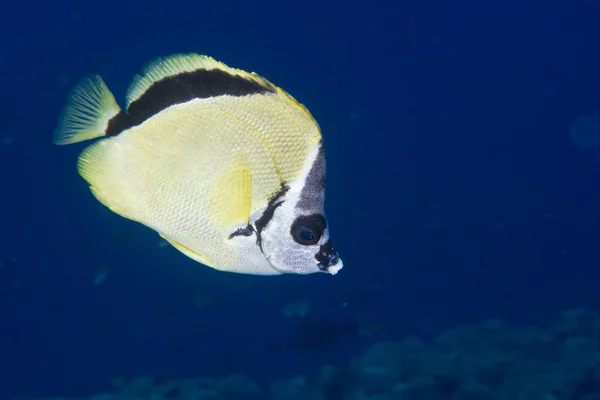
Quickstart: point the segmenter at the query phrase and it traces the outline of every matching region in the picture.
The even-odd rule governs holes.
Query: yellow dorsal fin
[[[143,69],[143,73],[134,77],[133,81],[128,90],[127,99],[127,109],[134,102],[142,97],[142,96],[153,84],[166,78],[187,72],[191,72],[199,70],[212,70],[217,69],[259,84],[267,89],[274,92],[277,88],[271,83],[257,74],[229,67],[223,63],[216,60],[209,56],[190,53],[188,54],[176,54],[166,57],[158,58],[151,62]]]

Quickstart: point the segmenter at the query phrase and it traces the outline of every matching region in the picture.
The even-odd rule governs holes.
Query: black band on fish
[[[325,149],[323,143],[323,139],[319,143],[318,153],[308,174],[300,195],[300,199],[295,207],[304,210],[312,210],[315,208],[315,204],[322,204],[324,200],[325,178]]]
[[[200,99],[226,95],[239,97],[253,94],[274,93],[275,89],[267,87],[255,81],[217,69],[201,69],[189,72],[183,72],[176,75],[166,77],[154,83],[137,99],[130,104],[126,113],[122,112],[110,120],[106,132],[106,136],[115,136],[127,129],[139,125],[154,115],[171,106],[187,102],[196,98]]]
[[[320,246],[319,252],[315,256],[315,258],[318,262],[318,266],[321,271],[326,271],[332,266],[338,263],[339,259],[339,255],[332,247],[330,241],[328,241]]]
[[[231,239],[236,236],[246,236],[246,237],[250,236],[255,232],[254,227],[250,224],[246,225],[248,226],[242,228],[238,228],[237,230],[230,234],[228,238]]]
[[[262,250],[261,236],[261,232],[273,217],[275,211],[283,202],[281,199],[289,189],[289,187],[285,182],[281,182],[281,189],[270,199],[266,208],[262,215],[256,220],[255,225],[257,233],[257,242]]]
[[[133,119],[131,115],[128,114],[121,110],[118,114],[108,121],[106,130],[105,135],[111,137],[116,136],[125,130],[138,124],[133,123]]]

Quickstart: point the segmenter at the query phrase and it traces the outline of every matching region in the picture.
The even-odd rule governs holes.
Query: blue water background
[[[429,337],[454,324],[499,316],[515,323],[542,323],[570,306],[599,310],[600,160],[572,145],[567,132],[573,119],[600,107],[600,6],[590,1],[478,1],[456,0],[333,2],[310,0],[301,2],[105,2],[13,3],[4,11],[0,31],[0,342],[1,396],[32,395],[86,396],[109,389],[109,377],[163,376],[167,377],[220,376],[239,371],[262,383],[316,371],[323,363],[344,363],[373,341],[400,338],[409,333]],[[68,90],[86,73],[99,73],[122,103],[132,75],[152,58],[177,52],[206,53],[232,66],[259,72],[292,94],[309,108],[320,124],[327,144],[328,181],[326,206],[333,242],[346,264],[337,276],[318,275],[271,277],[239,276],[204,268],[170,248],[161,248],[156,233],[111,213],[95,200],[74,167],[83,145],[53,146],[50,139]],[[285,342],[300,322],[282,317],[281,309],[289,301],[307,299],[313,304],[310,316],[385,326],[375,337],[348,337],[315,354],[296,350],[269,351],[270,342]],[[108,280],[98,287],[91,284],[98,267],[108,266]],[[193,297],[213,295],[215,303],[203,309],[194,308]]]

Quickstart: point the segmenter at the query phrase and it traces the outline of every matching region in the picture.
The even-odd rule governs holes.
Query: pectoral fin
[[[232,161],[218,177],[212,189],[210,196],[210,210],[208,216],[211,221],[225,237],[228,237],[234,232],[248,227],[251,212],[252,188],[252,177],[249,165],[245,161],[244,156],[238,155],[232,159]]]

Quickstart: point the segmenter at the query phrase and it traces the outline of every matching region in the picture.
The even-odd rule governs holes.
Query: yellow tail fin
[[[121,110],[114,97],[100,76],[94,75],[83,79],[73,88],[68,97],[68,101],[63,110],[59,122],[58,127],[54,133],[53,139],[53,143],[60,145],[75,143],[104,136],[109,122],[114,117],[121,112]]]

